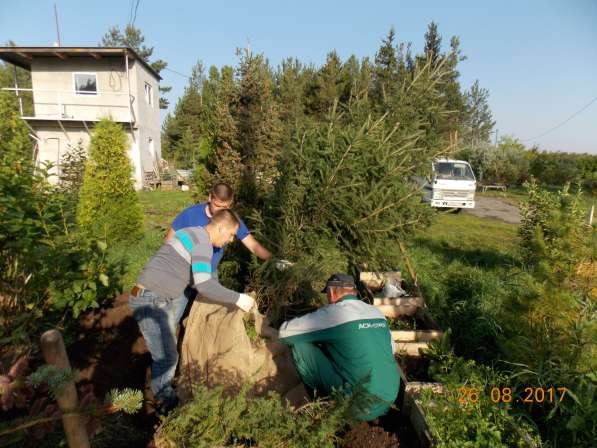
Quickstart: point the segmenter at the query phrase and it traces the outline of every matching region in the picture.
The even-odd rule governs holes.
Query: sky
[[[328,52],[335,50],[344,60],[351,55],[374,58],[382,39],[393,25],[399,41],[411,42],[416,52],[422,49],[427,26],[432,20],[437,23],[446,49],[453,34],[460,38],[462,52],[468,58],[460,64],[461,84],[466,90],[477,79],[490,93],[489,101],[499,137],[511,134],[528,146],[537,145],[543,150],[597,153],[597,0],[495,0],[491,1],[463,0],[378,1],[328,0],[276,1],[272,0],[226,1],[139,0],[134,24],[143,31],[147,44],[154,47],[154,56],[168,62],[169,68],[183,74],[189,74],[193,65],[200,59],[206,67],[237,64],[236,48],[250,46],[253,52],[264,54],[275,67],[286,57],[295,57],[306,63],[322,64]],[[54,10],[57,4],[62,46],[94,46],[111,26],[127,24],[136,0],[0,0],[0,42],[4,44],[10,39],[23,46],[51,46],[57,39]],[[173,86],[169,96],[172,109],[189,80],[171,71],[162,71],[163,85]]]

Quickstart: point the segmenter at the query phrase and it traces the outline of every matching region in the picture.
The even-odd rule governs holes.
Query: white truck
[[[466,208],[475,208],[476,179],[469,163],[465,161],[442,158],[434,160],[432,164],[432,176],[428,178],[423,187],[424,191],[424,201],[430,203],[432,207],[445,208],[453,208],[457,209]]]

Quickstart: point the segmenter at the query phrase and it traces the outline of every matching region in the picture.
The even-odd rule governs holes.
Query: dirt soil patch
[[[385,431],[382,427],[370,424],[366,422],[361,422],[351,428],[344,438],[342,446],[344,448],[380,447],[381,448],[395,448],[401,446],[395,434]]]
[[[465,209],[464,211],[475,216],[486,218],[491,218],[498,219],[511,224],[520,224],[521,220],[520,212],[517,206],[503,199],[491,197],[476,196],[476,204],[474,209]]]
[[[147,400],[152,398],[149,383],[151,358],[141,334],[128,306],[128,294],[122,294],[113,300],[111,306],[92,311],[81,318],[81,330],[76,341],[69,344],[67,349],[72,367],[80,371],[81,384],[92,384],[96,395],[101,401],[112,388],[130,388],[142,390],[145,398],[143,409],[133,416],[123,415],[124,423],[130,433],[130,437],[122,437],[122,444],[115,445],[118,441],[110,440],[110,446],[143,447],[151,446],[154,428],[158,421],[155,410]],[[105,431],[111,431],[106,426]],[[102,434],[103,438],[108,434]]]

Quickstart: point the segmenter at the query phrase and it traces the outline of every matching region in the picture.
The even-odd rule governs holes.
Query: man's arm
[[[272,257],[272,254],[255,239],[253,235],[249,234],[243,239],[241,241],[252,253],[262,260],[267,260]]]
[[[175,230],[171,227],[168,231],[165,238],[165,241],[167,241],[173,238],[175,234]]]
[[[193,245],[191,253],[191,267],[193,278],[194,286],[202,297],[212,302],[228,304],[233,304],[247,312],[254,304],[254,300],[249,296],[245,294],[239,293],[224,287],[212,275],[212,267],[211,260],[213,253],[213,247],[208,243],[200,241]],[[187,244],[192,244],[192,239],[188,239]]]

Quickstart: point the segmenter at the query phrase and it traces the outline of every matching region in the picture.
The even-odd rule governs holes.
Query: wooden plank
[[[442,383],[428,382],[409,382],[405,384],[404,402],[402,412],[409,417],[410,421],[422,447],[432,447],[437,444],[433,437],[432,433],[426,420],[424,412],[421,406],[416,400],[422,390],[429,389],[436,393],[443,393],[444,388]]]
[[[376,306],[383,314],[386,317],[395,318],[393,317],[414,316],[419,307],[418,305],[410,304],[405,304],[403,305],[380,305]]]
[[[391,299],[393,304],[384,304],[374,305],[387,317],[414,316],[418,309],[424,305],[424,300],[420,297],[410,297],[408,298]]]
[[[425,418],[423,410],[418,402],[415,399],[413,402],[410,418],[411,423],[415,432],[416,433],[422,448],[430,448],[436,446],[436,442],[433,437],[431,431],[427,422]]]
[[[397,342],[425,342],[436,341],[440,340],[443,335],[443,332],[439,330],[395,330],[391,332],[393,340]]]
[[[63,413],[62,417],[62,421],[69,448],[88,448],[90,445],[85,426],[86,418],[79,413],[71,413],[70,411],[78,408],[79,404],[75,383],[72,380],[65,383],[61,392],[56,394],[56,400],[60,409]],[[57,330],[49,330],[41,335],[40,345],[43,356],[47,364],[53,365],[62,370],[70,370],[71,368],[62,336]]]
[[[26,53],[22,52],[16,52],[16,54],[17,54],[23,58],[29,61],[32,61],[32,56]]]

